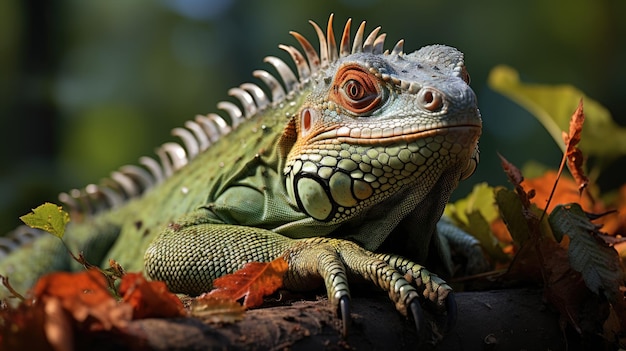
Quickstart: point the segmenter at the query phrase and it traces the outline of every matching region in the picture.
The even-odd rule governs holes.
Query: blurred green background
[[[329,14],[335,12],[335,28],[338,33],[349,16],[357,23],[367,19],[369,30],[380,24],[388,34],[389,48],[400,38],[406,39],[406,52],[430,43],[444,43],[463,50],[484,119],[484,132],[481,142],[481,163],[475,175],[455,192],[456,197],[466,194],[475,182],[487,181],[494,185],[506,183],[496,152],[520,166],[531,159],[557,167],[561,156],[559,149],[533,117],[484,85],[490,68],[502,63],[518,69],[524,81],[542,83],[566,83],[575,85],[607,107],[619,124],[626,125],[626,72],[623,67],[626,60],[626,0],[513,1],[479,0],[400,1],[388,0],[295,1],[191,0],[121,0],[99,1],[71,0],[46,1],[30,0],[4,0],[0,2],[0,197],[0,234],[20,224],[18,217],[45,201],[56,201],[57,193],[96,182],[123,164],[135,163],[141,155],[151,155],[156,146],[171,139],[170,130],[196,114],[216,111],[216,102],[227,99],[226,90],[250,80],[253,69],[271,69],[261,61],[266,55],[288,56],[276,47],[280,43],[298,45],[287,33],[295,29],[314,41],[315,35],[307,20],[312,19],[324,27]],[[624,170],[617,165],[599,180],[603,188],[611,188],[623,182]]]

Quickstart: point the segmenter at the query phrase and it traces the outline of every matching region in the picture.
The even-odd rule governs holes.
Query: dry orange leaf
[[[140,273],[124,275],[120,287],[120,292],[123,296],[123,301],[117,301],[110,292],[107,279],[97,268],[77,273],[62,272],[50,274],[40,278],[31,292],[33,299],[28,299],[15,308],[0,309],[0,317],[7,328],[0,330],[0,349],[12,349],[63,350],[81,349],[81,345],[77,344],[86,340],[102,331],[113,332],[116,338],[126,338],[139,342],[134,335],[125,333],[125,328],[131,319],[154,317],[174,317],[186,315],[186,311],[179,299],[168,291],[164,283],[147,281]],[[83,337],[77,338],[78,332]]]
[[[569,133],[562,132],[563,139],[566,144],[566,151],[565,155],[567,159],[567,165],[574,179],[578,185],[579,192],[581,192],[588,186],[588,179],[582,170],[583,160],[582,151],[576,147],[581,140],[582,127],[585,117],[583,111],[583,100],[581,99],[576,110],[570,120],[569,129]]]
[[[32,291],[33,296],[44,303],[53,299],[58,299],[63,309],[69,312],[78,323],[87,321],[88,329],[95,330],[108,330],[114,327],[124,327],[132,315],[131,308],[122,304],[118,304],[107,288],[107,282],[104,276],[94,268],[86,271],[75,273],[60,272],[47,275],[39,279]]]
[[[263,303],[263,297],[272,294],[283,285],[283,277],[288,268],[288,263],[281,257],[267,263],[251,262],[246,264],[243,268],[231,274],[220,277],[213,282],[214,289],[204,296],[235,300],[234,301],[244,298],[243,306],[246,308],[251,308],[259,306]]]
[[[164,282],[158,281],[147,281],[141,273],[127,273],[122,279],[119,289],[123,301],[131,305],[133,309],[133,319],[154,318],[169,318],[183,316],[187,314],[180,299],[175,295],[170,292]]]
[[[594,202],[588,194],[580,194],[578,186],[571,178],[565,177],[558,178],[558,172],[551,170],[545,172],[542,176],[525,180],[522,186],[527,191],[535,190],[535,195],[532,201],[538,208],[546,209],[547,213],[551,213],[553,208],[560,204],[575,203],[579,203],[584,210],[592,212],[597,210],[594,206]],[[556,188],[547,209],[545,208],[555,183],[557,184]]]
[[[490,224],[490,228],[492,232],[497,239],[501,243],[509,244],[513,242],[511,235],[501,217],[494,219]]]
[[[106,280],[102,274],[95,270],[89,270],[78,273],[59,272],[46,275],[39,279],[33,288],[32,294],[35,298],[39,299],[51,296],[67,300],[75,299],[86,305],[91,306],[100,303],[104,300],[112,298],[110,294],[106,289],[107,285]]]
[[[626,185],[622,186],[620,193],[615,202],[607,205],[601,201],[593,199],[588,192],[579,193],[579,186],[575,181],[568,177],[560,177],[557,182],[558,175],[556,171],[547,171],[542,176],[524,180],[523,187],[528,191],[535,190],[535,197],[531,200],[537,207],[543,209],[545,208],[554,184],[557,183],[556,188],[546,211],[547,213],[551,213],[555,206],[560,204],[575,203],[580,204],[583,210],[590,213],[602,214],[606,214],[594,220],[595,223],[602,225],[602,231],[611,235],[626,235]]]

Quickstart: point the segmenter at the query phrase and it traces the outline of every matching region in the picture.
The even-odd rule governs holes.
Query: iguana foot
[[[456,319],[456,303],[450,287],[440,278],[414,262],[396,255],[376,254],[362,248],[355,243],[344,240],[329,238],[299,239],[284,255],[290,267],[285,280],[285,286],[290,289],[299,290],[309,289],[318,284],[321,277],[325,285],[330,303],[335,306],[344,323],[343,332],[347,334],[349,310],[346,306],[350,296],[347,277],[365,279],[386,291],[399,312],[414,319],[418,331],[423,330],[424,320],[421,304],[431,305],[437,314],[442,315],[447,312],[446,329],[452,327]]]
[[[443,262],[449,264],[448,270],[449,274],[453,274],[451,252],[456,252],[456,254],[465,259],[464,270],[464,275],[471,275],[485,272],[490,269],[490,265],[485,257],[481,244],[476,238],[452,223],[447,217],[442,217],[437,224],[437,234],[440,240],[446,248],[444,251],[439,253],[444,257],[448,257]]]
[[[440,315],[447,311],[448,325],[452,324],[456,316],[456,305],[449,286],[440,278],[414,262],[399,256],[373,253],[350,241],[324,237],[292,239],[262,229],[240,226],[206,223],[197,217],[191,216],[170,225],[150,246],[145,255],[145,272],[153,279],[165,281],[172,291],[196,295],[209,290],[213,279],[234,271],[249,261],[269,261],[282,255],[290,265],[284,279],[284,285],[286,289],[304,291],[314,289],[324,284],[327,290],[328,298],[343,322],[342,333],[346,336],[350,322],[350,293],[348,285],[349,279],[364,280],[372,283],[386,291],[400,313],[414,319],[418,330],[423,330],[424,320],[421,304],[425,304]]]

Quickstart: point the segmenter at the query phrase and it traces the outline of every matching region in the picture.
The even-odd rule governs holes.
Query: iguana
[[[319,38],[319,54],[300,33],[290,32],[302,48],[280,45],[293,59],[297,74],[280,58],[268,57],[264,60],[276,69],[279,78],[261,69],[253,73],[267,88],[249,82],[228,91],[240,104],[222,102],[217,105],[227,114],[198,116],[173,132],[183,143],[165,143],[157,150],[158,160],[142,157],[139,164],[122,167],[102,183],[59,195],[72,215],[64,240],[73,252],[82,251],[90,262],[102,263],[112,257],[128,271],[143,271],[152,279],[165,281],[172,291],[194,295],[210,290],[213,278],[238,270],[248,261],[268,261],[283,256],[290,266],[283,283],[287,289],[304,290],[325,284],[329,301],[347,324],[349,313],[349,279],[360,278],[386,290],[400,312],[419,320],[421,312],[420,300],[430,301],[454,319],[454,299],[446,282],[417,263],[429,260],[441,250],[439,231],[447,229],[439,220],[452,190],[473,172],[478,162],[478,140],[481,133],[481,118],[461,52],[449,46],[430,45],[408,54],[404,53],[402,39],[389,51],[383,49],[386,36],[377,27],[366,37],[364,21],[357,30],[354,39],[350,39],[351,20],[347,21],[337,47],[330,16],[326,33],[314,22],[310,21]],[[0,263],[0,275],[9,276],[14,287],[24,290],[45,272],[80,269],[56,237],[35,235],[29,243],[10,249]],[[9,247],[35,230],[22,228],[3,242]]]

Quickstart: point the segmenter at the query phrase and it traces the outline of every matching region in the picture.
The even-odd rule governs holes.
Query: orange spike
[[[344,57],[350,54],[350,29],[352,20],[348,19],[344,28],[340,44],[340,57]]]
[[[333,25],[334,14],[331,14],[328,21],[327,28],[327,35],[326,33],[327,38],[329,62],[332,62],[338,59],[337,51],[337,47],[334,34]]]

